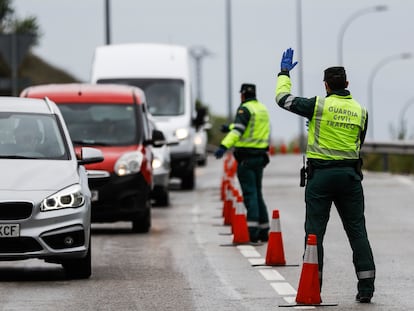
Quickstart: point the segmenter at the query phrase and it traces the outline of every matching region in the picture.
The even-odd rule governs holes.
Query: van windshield
[[[145,94],[150,113],[155,116],[175,116],[184,114],[184,81],[177,79],[100,79],[97,83],[107,83],[126,84],[136,86],[142,89]]]
[[[136,144],[140,133],[137,132],[136,119],[136,114],[132,105],[120,104],[81,103],[60,103],[59,107],[62,113],[70,133],[71,138],[75,145],[90,145],[113,146],[123,146]]]

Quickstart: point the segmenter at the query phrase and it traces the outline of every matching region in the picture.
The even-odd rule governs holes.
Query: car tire
[[[92,272],[91,257],[91,243],[89,243],[89,248],[86,256],[82,258],[72,259],[65,260],[62,264],[62,265],[65,270],[66,275],[68,279],[86,279],[90,277]]]
[[[193,190],[195,187],[195,169],[193,166],[192,169],[186,175],[182,177],[181,184],[181,189],[184,190]]]
[[[156,201],[156,206],[165,207],[169,206],[170,204],[169,194],[169,190],[167,189],[161,189],[157,196]]]
[[[140,216],[142,217],[137,218],[132,221],[132,232],[137,233],[148,233],[150,229],[151,225],[151,204],[148,200],[147,202],[147,208],[145,214]]]
[[[198,160],[198,165],[201,166],[206,166],[207,164],[207,155],[205,155],[204,158]]]

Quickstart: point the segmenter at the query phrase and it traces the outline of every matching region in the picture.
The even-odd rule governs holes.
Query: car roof
[[[65,84],[48,84],[29,87],[22,91],[21,97],[41,98],[46,96],[57,103],[72,102],[83,102],[116,103],[127,103],[136,102],[140,104],[145,102],[145,97],[144,93],[140,88],[133,86],[117,84],[100,84],[78,83],[69,83]]]
[[[56,105],[48,99],[43,98],[43,99],[22,98],[16,97],[12,97],[0,96],[0,111],[5,112],[26,112],[31,113],[54,114],[58,114],[58,109]]]

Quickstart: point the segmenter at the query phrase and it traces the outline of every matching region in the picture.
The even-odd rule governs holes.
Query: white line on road
[[[263,276],[266,280],[271,281],[282,281],[286,279],[277,271],[273,269],[260,269],[259,271]]]

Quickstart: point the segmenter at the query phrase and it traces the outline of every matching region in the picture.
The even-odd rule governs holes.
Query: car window
[[[72,141],[76,144],[105,145],[120,145],[118,146],[136,144],[141,134],[138,129],[135,110],[133,105],[129,104],[102,104],[96,103],[92,104],[80,103],[64,103],[59,106],[69,130]]]
[[[57,118],[53,115],[16,113],[3,113],[0,113],[0,157],[46,159],[68,159],[69,157],[66,146],[66,141]]]

